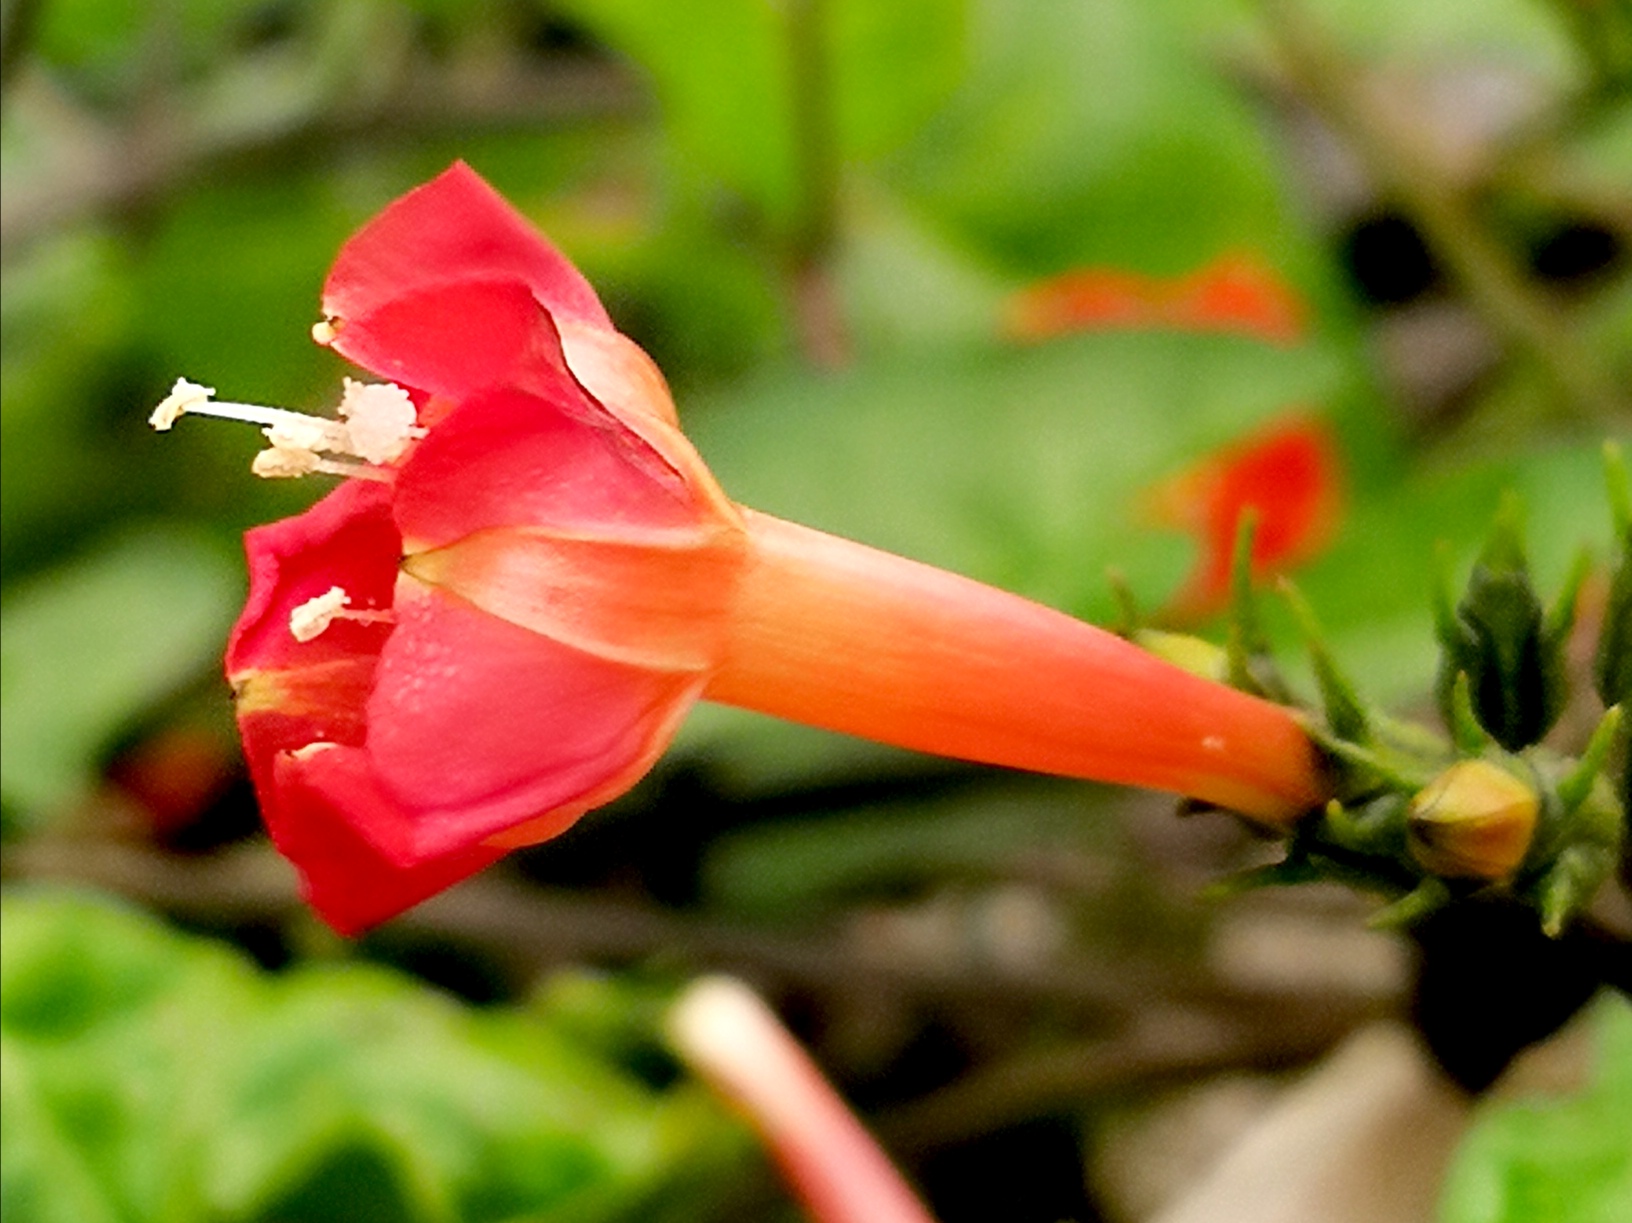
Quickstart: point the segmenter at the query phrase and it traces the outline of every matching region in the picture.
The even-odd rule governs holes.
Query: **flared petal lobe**
[[[356,749],[326,748],[278,756],[270,785],[276,796],[275,804],[267,804],[267,790],[259,786],[268,828],[280,852],[300,870],[303,898],[337,932],[351,938],[495,863],[506,852],[503,848],[476,844],[406,864],[381,848],[374,836],[380,828],[395,828],[403,818],[400,806],[385,791],[365,752]]]
[[[229,640],[225,670],[237,696],[237,710],[248,757],[264,799],[276,789],[260,783],[270,781],[273,756],[317,742],[360,744],[365,734],[363,700],[372,686],[377,662],[391,629],[386,622],[337,621],[317,639],[302,643],[292,636],[289,623],[295,609],[338,585],[358,608],[391,608],[401,540],[392,516],[389,489],[355,480],[342,485],[302,515],[256,528],[245,536],[250,583],[247,602]]]
[[[336,927],[350,932],[383,919],[495,860],[506,848],[559,834],[586,810],[621,794],[652,766],[717,663],[744,541],[739,517],[676,427],[666,385],[645,354],[574,297],[573,278],[551,280],[553,251],[518,268],[431,243],[441,275],[375,280],[412,209],[395,208],[348,246],[336,273],[334,347],[410,390],[424,432],[382,482],[352,481],[306,514],[251,535],[252,594],[229,656],[246,741],[273,838],[301,870],[309,899]],[[487,254],[515,235],[508,206],[455,173],[413,202],[417,209],[448,193],[490,238]],[[290,633],[296,609],[338,586],[347,609],[308,641]],[[380,618],[364,624],[346,617],[358,607]],[[584,377],[569,366],[563,331]]]
[[[324,285],[322,305],[330,319],[348,320],[372,313],[389,302],[442,284],[478,281],[521,282],[551,315],[612,330],[612,324],[592,287],[566,257],[465,163],[457,162],[444,173],[393,202],[343,245]]]

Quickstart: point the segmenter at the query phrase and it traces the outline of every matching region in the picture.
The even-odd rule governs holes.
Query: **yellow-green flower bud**
[[[1199,637],[1153,629],[1139,629],[1131,636],[1134,643],[1163,660],[1195,675],[1220,683],[1227,682],[1229,673],[1228,656],[1224,649]]]
[[[1501,766],[1488,760],[1470,759],[1453,764],[1413,797],[1407,812],[1407,839],[1411,854],[1421,866],[1442,877],[1496,880],[1510,875],[1522,862],[1532,842],[1541,802],[1534,788]]]

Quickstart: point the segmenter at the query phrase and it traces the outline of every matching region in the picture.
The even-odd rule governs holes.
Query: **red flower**
[[[1084,267],[1032,284],[1011,298],[1005,322],[1007,332],[1016,339],[1035,341],[1088,330],[1160,328],[1248,335],[1271,343],[1292,344],[1303,338],[1307,314],[1299,297],[1273,270],[1251,255],[1226,254],[1188,275],[1165,279],[1115,268]]]
[[[1175,601],[1174,612],[1183,619],[1201,618],[1224,609],[1229,599],[1232,561],[1239,521],[1248,510],[1258,515],[1251,560],[1253,577],[1261,579],[1286,571],[1318,554],[1331,540],[1340,521],[1343,499],[1342,466],[1334,440],[1325,424],[1311,417],[1296,416],[1271,422],[1159,483],[1146,494],[1145,509],[1154,523],[1193,533],[1199,548],[1195,569]]]
[[[182,410],[237,415],[269,425],[264,474],[324,469],[354,476],[307,513],[249,533],[250,600],[229,644],[227,663],[252,773],[274,841],[300,867],[309,901],[338,930],[355,933],[490,863],[510,847],[546,839],[630,786],[653,763],[693,700],[705,696],[913,748],[1010,766],[1179,790],[1273,823],[1291,820],[1322,797],[1312,748],[1288,711],[1175,669],[1095,627],[966,579],[742,509],[728,502],[677,427],[663,379],[642,352],[614,329],[582,276],[469,169],[459,165],[393,204],[345,245],[327,283],[318,339],[406,390],[348,388],[341,421],[317,422],[268,409],[206,404],[204,390],[183,384],[155,417],[164,426]]]

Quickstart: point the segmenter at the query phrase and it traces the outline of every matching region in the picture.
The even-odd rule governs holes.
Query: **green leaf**
[[[358,964],[304,967],[270,978],[221,946],[166,930],[153,920],[85,896],[11,892],[0,903],[0,1056],[5,1063],[6,1124],[0,1132],[0,1197],[7,1219],[137,1223],[271,1223],[288,1220],[387,1220],[391,1223],[610,1223],[655,1218],[697,1181],[741,1176],[750,1157],[743,1132],[690,1085],[656,1092],[538,1013],[468,1009],[390,972]],[[702,1210],[684,1218],[720,1218]]]
[[[1315,257],[1288,206],[1270,142],[1243,95],[1216,68],[1199,23],[1169,5],[1130,0],[1065,5],[1049,0],[985,0],[971,9],[970,66],[956,95],[888,167],[890,182],[997,265],[1021,276],[1045,275],[1080,264],[1104,264],[1162,274],[1184,273],[1227,250],[1242,248],[1274,253],[1302,282]]]
[[[29,818],[68,800],[91,781],[101,751],[156,703],[211,667],[242,594],[239,567],[217,548],[182,530],[154,528],[122,535],[90,555],[35,577],[24,588],[8,593],[3,604],[4,636],[0,646],[0,794]]]
[[[889,149],[925,118],[957,81],[964,39],[961,0],[912,0],[882,5],[865,0],[795,0],[781,5],[752,0],[711,0],[674,6],[639,0],[573,0],[567,6],[582,23],[649,73],[675,145],[690,159],[773,217],[787,223],[804,205],[795,80],[795,56],[810,56],[827,92],[824,121],[840,157],[873,157]],[[808,12],[811,29],[801,28],[799,13]]]
[[[1439,1223],[1617,1223],[1632,1216],[1632,1008],[1623,997],[1606,993],[1591,1014],[1597,1042],[1596,1063],[1590,1083],[1579,1093],[1555,1098],[1494,1101],[1483,1107],[1450,1169],[1440,1206]]]
[[[1295,403],[1321,402],[1341,394],[1357,375],[1341,357],[1316,345],[1285,351],[1235,337],[1109,332],[1026,349],[970,348],[924,357],[870,363],[825,379],[779,373],[681,405],[688,431],[730,496],[746,505],[988,581],[1089,618],[1108,620],[1116,610],[1103,566],[1119,564],[1142,601],[1155,605],[1174,590],[1185,566],[1186,544],[1171,534],[1138,526],[1137,494],[1161,476]]]

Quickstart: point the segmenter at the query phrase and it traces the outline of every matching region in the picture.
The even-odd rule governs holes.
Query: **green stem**
[[[802,351],[812,365],[834,369],[848,363],[849,345],[829,269],[838,234],[839,161],[833,111],[827,0],[788,0],[786,25],[790,77],[792,137],[797,181],[797,211],[786,250],[792,303]]]

